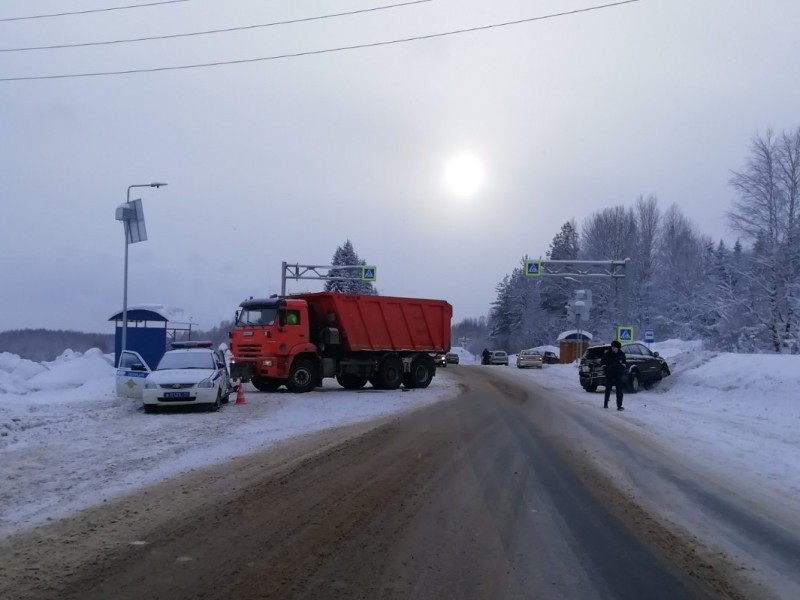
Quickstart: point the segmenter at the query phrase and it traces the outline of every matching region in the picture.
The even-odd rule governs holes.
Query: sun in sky
[[[482,161],[474,155],[469,153],[461,153],[451,158],[447,163],[445,167],[445,183],[450,192],[456,196],[462,198],[468,198],[474,195],[481,187],[485,179],[485,170]]]

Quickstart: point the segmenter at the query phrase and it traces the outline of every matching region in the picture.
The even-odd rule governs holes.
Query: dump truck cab
[[[231,348],[234,358],[231,364],[231,378],[243,381],[253,381],[257,388],[270,387],[269,381],[287,380],[292,359],[300,353],[316,354],[316,349],[310,342],[308,310],[307,303],[302,300],[288,298],[270,297],[272,298],[248,299],[240,304],[231,333]]]

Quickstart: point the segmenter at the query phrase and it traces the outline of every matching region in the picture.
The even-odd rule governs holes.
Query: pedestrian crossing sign
[[[376,281],[376,266],[362,266],[361,271],[361,281],[374,282]]]
[[[622,342],[630,342],[634,341],[634,331],[633,327],[627,326],[621,326],[617,328],[617,335],[616,340]]]
[[[525,275],[529,277],[536,277],[541,276],[542,268],[542,260],[526,260],[525,263]]]

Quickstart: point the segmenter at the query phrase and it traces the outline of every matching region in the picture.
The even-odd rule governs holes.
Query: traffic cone
[[[243,384],[240,383],[238,387],[237,396],[235,403],[237,405],[247,404],[246,403],[246,401],[244,392],[244,388]]]

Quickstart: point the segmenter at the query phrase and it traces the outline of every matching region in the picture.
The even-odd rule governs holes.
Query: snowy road
[[[293,442],[293,446],[245,457],[168,481],[13,539],[0,573],[0,592],[22,599],[197,598],[462,598],[605,598],[612,599],[768,598],[766,589],[748,586],[736,560],[703,545],[698,538],[666,527],[612,485],[592,457],[584,452],[583,442],[614,434],[613,426],[598,420],[594,432],[574,420],[575,406],[523,382],[505,369],[466,367],[447,373],[467,390],[458,397],[392,420],[379,428],[339,432],[339,441],[329,433]]]
[[[366,421],[419,408],[456,394],[456,387],[444,377],[437,377],[426,390],[378,392],[369,388],[356,392],[347,391],[328,379],[324,387],[308,394],[295,395],[284,391],[264,395],[248,385],[247,404],[234,405],[235,394],[231,394],[231,402],[216,413],[175,410],[145,416],[140,401],[115,398],[111,375],[79,387],[3,398],[0,407],[0,523],[0,537],[46,522],[187,471],[222,462],[268,447],[280,441],[347,424]]]

